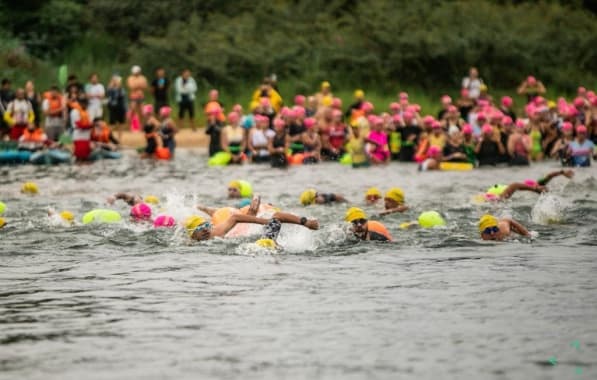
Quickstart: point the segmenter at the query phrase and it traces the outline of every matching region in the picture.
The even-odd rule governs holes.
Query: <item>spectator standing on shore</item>
[[[84,88],[83,84],[79,82],[77,76],[73,74],[72,74],[68,76],[65,91],[68,94],[74,92],[73,88],[75,88],[78,94],[83,93],[84,93]]]
[[[482,79],[479,76],[478,69],[475,67],[471,67],[469,70],[469,75],[462,80],[462,84],[461,89],[468,89],[468,95],[471,99],[476,100],[479,96],[481,92],[481,86],[483,83]]]
[[[34,121],[34,113],[30,102],[26,98],[24,89],[20,88],[16,90],[16,91],[14,100],[9,103],[3,116],[5,120],[10,127],[10,139],[16,141],[20,138],[27,126]]]
[[[195,95],[197,91],[197,85],[189,69],[184,69],[181,74],[175,80],[175,91],[176,101],[179,106],[179,112],[178,116],[179,120],[179,126],[183,126],[185,114],[188,113],[190,126],[194,132],[195,128],[194,123],[194,114],[195,116],[194,105]]]
[[[122,78],[117,75],[113,75],[110,81],[107,92],[108,103],[109,119],[110,127],[118,132],[118,139],[121,140],[124,125],[126,118],[127,109],[126,98],[126,92],[122,85]]]
[[[158,67],[155,71],[155,77],[151,84],[151,91],[153,95],[154,99],[154,108],[155,112],[159,112],[163,106],[164,107],[169,106],[168,94],[170,87],[170,82],[166,75],[164,68]]]
[[[546,91],[546,89],[542,82],[538,80],[533,76],[528,76],[520,85],[517,90],[518,95],[523,95],[527,97],[527,104],[533,102],[536,97],[543,95]]]
[[[85,87],[85,93],[88,100],[88,111],[90,119],[94,120],[103,116],[103,101],[105,97],[105,89],[103,84],[99,83],[99,79],[97,73],[92,73],[89,78],[89,83]]]
[[[9,134],[9,126],[6,122],[3,117],[8,105],[14,98],[14,94],[11,88],[11,80],[4,78],[1,83],[0,94],[0,140],[2,140],[4,136]]]
[[[44,120],[45,126],[45,132],[49,140],[56,142],[64,132],[66,119],[66,102],[64,97],[60,92],[57,86],[52,86],[48,92],[44,93],[44,98],[42,102],[42,111],[45,117]]]
[[[140,123],[142,118],[141,113],[141,107],[144,101],[145,96],[145,92],[148,87],[147,79],[143,74],[140,66],[135,65],[131,69],[131,75],[127,79],[127,86],[129,90],[129,104],[132,120],[132,116],[136,116]]]
[[[25,94],[26,98],[31,104],[33,110],[34,116],[34,123],[36,127],[39,127],[41,120],[40,105],[41,107],[41,98],[40,94],[36,92],[34,86],[33,81],[30,80],[25,83]]]

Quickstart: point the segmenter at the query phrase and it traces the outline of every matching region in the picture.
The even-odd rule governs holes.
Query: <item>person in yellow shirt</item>
[[[350,138],[346,145],[346,151],[350,154],[352,161],[352,167],[355,168],[367,167],[370,165],[368,159],[365,147],[366,142],[365,140],[365,136],[361,133],[361,129],[359,124],[351,126],[352,133]]]
[[[334,99],[333,94],[331,91],[331,85],[328,81],[324,81],[321,83],[321,87],[320,92],[316,93],[315,95],[316,101],[317,99],[318,108],[325,107],[329,107],[332,105],[333,97]]]
[[[253,92],[251,103],[249,107],[251,111],[260,106],[260,99],[265,97],[270,100],[270,104],[276,113],[279,113],[283,105],[283,100],[279,93],[272,87],[270,78],[265,78],[260,86]]]

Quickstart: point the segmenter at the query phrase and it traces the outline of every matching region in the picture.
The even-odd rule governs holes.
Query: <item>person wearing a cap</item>
[[[574,171],[568,169],[566,170],[560,170],[549,173],[536,181],[529,179],[522,182],[514,182],[507,186],[503,185],[495,185],[489,188],[486,194],[486,200],[499,201],[509,199],[517,191],[527,191],[534,192],[538,194],[548,191],[547,185],[554,177],[563,176],[570,179],[574,176]]]
[[[332,193],[320,193],[313,189],[308,189],[301,193],[299,200],[301,204],[304,206],[315,204],[327,204],[339,202],[347,202],[343,195]]]
[[[530,103],[534,101],[536,97],[543,95],[546,91],[546,89],[542,82],[530,74],[518,87],[517,92],[520,95],[525,95],[527,98],[527,103]]]
[[[405,197],[402,188],[394,187],[387,191],[384,197],[384,206],[385,210],[380,213],[380,215],[386,215],[399,212],[401,213],[407,211],[409,208],[405,204]]]
[[[139,204],[144,202],[143,198],[140,195],[131,193],[122,192],[118,192],[110,196],[106,199],[106,203],[110,205],[114,204],[116,200],[120,200],[124,201],[127,205],[132,206]],[[153,203],[154,197],[149,198],[151,200],[145,202],[149,203]]]
[[[591,162],[591,156],[596,156],[595,151],[595,145],[592,141],[587,138],[587,128],[583,125],[579,125],[576,129],[577,136],[568,146],[569,151],[571,159],[573,166],[586,167],[590,166]]]
[[[479,139],[475,148],[475,153],[479,162],[479,166],[488,165],[495,165],[499,162],[500,156],[506,152],[506,151],[500,139],[499,135],[496,135],[492,126],[486,123],[482,128],[482,134]]]
[[[331,91],[331,84],[327,81],[322,81],[319,92],[315,94],[319,110],[322,107],[329,107],[332,105],[332,101],[334,97]]]
[[[386,227],[380,222],[368,220],[367,216],[362,209],[355,207],[350,207],[345,214],[345,220],[351,224],[351,231],[354,235],[354,236],[360,240],[371,241],[392,241],[392,238]]]
[[[344,116],[348,120],[350,120],[351,124],[362,115],[361,111],[361,107],[365,99],[364,91],[360,89],[356,89],[353,94],[354,101],[347,109]]]
[[[139,120],[141,120],[141,107],[144,101],[145,96],[145,92],[148,88],[148,83],[146,77],[142,74],[140,66],[134,65],[131,69],[131,75],[127,79],[127,86],[129,90],[129,100],[130,110],[136,114]]]
[[[512,232],[513,232],[526,237],[530,236],[529,231],[520,223],[512,219],[505,218],[499,219],[494,216],[489,214],[485,214],[480,219],[478,224],[480,235],[483,240],[493,240],[500,241],[505,239],[510,236]]]
[[[478,69],[475,67],[471,67],[469,70],[469,75],[462,80],[462,84],[461,88],[466,89],[468,93],[468,97],[474,100],[478,98],[480,94],[480,88],[483,83],[482,79],[479,76]]]
[[[277,237],[283,223],[302,225],[312,230],[317,230],[319,227],[319,222],[315,219],[308,219],[305,217],[300,217],[292,214],[280,212],[277,212],[269,219],[257,217],[253,215],[237,214],[233,214],[226,220],[214,226],[208,221],[200,216],[194,215],[185,220],[184,226],[188,234],[191,239],[201,241],[215,238],[216,237],[224,237],[236,224],[240,223],[259,224],[265,226],[262,239],[268,239],[274,241]]]
[[[371,205],[378,203],[378,201],[382,199],[382,195],[380,191],[377,187],[372,187],[368,189],[367,190],[365,194],[365,200],[366,204]]]

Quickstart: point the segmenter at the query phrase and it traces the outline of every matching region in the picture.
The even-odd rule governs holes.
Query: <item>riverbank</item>
[[[176,135],[176,139],[177,147],[182,148],[204,148],[208,146],[209,142],[209,137],[205,134],[205,130],[203,128],[199,128],[194,131],[190,129],[181,129]],[[113,134],[120,140],[122,146],[126,148],[136,148],[145,146],[145,135],[141,132],[137,132],[125,131],[120,135],[118,131]]]

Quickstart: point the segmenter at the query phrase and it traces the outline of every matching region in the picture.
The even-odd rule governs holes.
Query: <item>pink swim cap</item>
[[[399,103],[395,102],[391,102],[389,106],[390,110],[391,110],[395,111],[400,109],[401,108]]]
[[[307,118],[303,121],[304,126],[308,129],[312,128],[316,123],[316,119],[311,117]]]
[[[477,105],[482,108],[487,107],[490,105],[489,101],[485,99],[480,99],[477,101]]]
[[[260,100],[260,104],[262,107],[266,107],[270,106],[270,99],[267,97],[261,97]]]
[[[423,119],[423,124],[431,126],[432,125],[434,120],[433,116],[429,115],[426,115]]]
[[[283,117],[288,117],[288,112],[289,114],[290,108],[285,106],[280,109],[280,115]]]
[[[442,127],[440,122],[436,120],[433,120],[431,124],[432,129],[441,129],[441,127]]]
[[[448,104],[452,103],[452,100],[450,96],[448,95],[443,95],[441,98],[441,103],[444,104]]]
[[[469,90],[466,88],[462,88],[460,92],[461,97],[465,98],[469,96]]]
[[[538,182],[534,180],[530,179],[528,179],[524,181],[524,184],[528,186],[534,187],[538,186]]]
[[[578,133],[582,133],[586,134],[587,133],[587,129],[586,126],[582,125],[580,125],[576,127],[576,132]]]
[[[396,114],[392,116],[392,121],[396,124],[400,124],[402,121],[402,117],[398,114]]]
[[[592,96],[594,97],[590,98],[590,102],[592,106],[597,107],[597,96]]]
[[[171,113],[172,109],[172,108],[168,106],[163,106],[165,107],[161,107],[159,113],[160,111],[160,116],[165,117],[169,117]]]
[[[285,125],[285,121],[283,119],[279,118],[275,118],[274,121],[274,127],[277,128],[283,128]]]
[[[306,114],[306,111],[304,107],[302,106],[298,106],[298,105],[293,107],[293,111],[295,112],[295,116],[298,118],[304,118]]]
[[[409,96],[407,92],[400,92],[399,95],[399,99],[407,99],[408,101]]]
[[[361,109],[366,112],[370,112],[373,111],[374,107],[372,103],[367,101],[368,102],[363,102],[361,106]]]
[[[415,116],[413,112],[409,110],[405,110],[407,111],[404,111],[402,116],[405,121],[407,121],[405,120],[411,121],[414,117]]]
[[[533,103],[537,106],[543,105],[545,102],[545,98],[544,98],[541,96],[536,96],[533,101]]]
[[[573,130],[573,126],[572,123],[568,122],[563,122],[561,127],[562,131],[571,131]]]
[[[294,97],[294,101],[295,105],[300,106],[304,106],[306,99],[304,95],[301,95],[299,94]]]
[[[158,215],[155,220],[153,224],[154,228],[165,227],[173,227],[177,224],[174,218],[170,216],[164,215]]]
[[[334,108],[341,108],[342,106],[342,100],[340,98],[334,97],[332,100],[331,106]]]
[[[537,82],[536,78],[533,76],[531,75],[527,77],[527,83],[532,86],[533,84],[534,86]]]
[[[578,110],[573,105],[569,105],[566,113],[568,117],[574,117],[578,114]]]
[[[473,129],[471,125],[469,124],[464,124],[462,128],[462,133],[465,134],[471,134],[473,133]]]
[[[511,107],[513,103],[513,99],[509,96],[504,96],[503,98],[502,96],[501,102],[504,107]]]
[[[151,217],[151,210],[150,206],[145,203],[138,203],[131,208],[130,212],[130,216],[134,218],[137,221],[149,220]]]
[[[482,132],[485,134],[492,134],[493,132],[493,127],[491,125],[487,124],[484,124],[482,128]]]
[[[451,113],[457,113],[458,111],[457,107],[453,105],[450,105],[447,109],[448,112]]]
[[[511,117],[509,116],[504,116],[503,118],[502,116],[501,122],[503,125],[507,125],[508,126],[512,125],[513,121]]]
[[[229,114],[228,112],[227,118],[228,122],[233,124],[238,122],[240,117],[239,118],[239,114],[236,112],[230,112]]]
[[[573,103],[576,108],[580,108],[584,106],[585,105],[585,101],[582,97],[578,97],[574,99]]]
[[[524,121],[520,119],[518,119],[515,124],[516,128],[523,129],[527,126],[526,125]]]
[[[153,114],[154,110],[154,109],[153,105],[149,104],[144,104],[142,108],[142,114],[145,115],[149,115]]]
[[[478,114],[477,112],[476,119],[479,121],[486,121],[487,119],[487,115],[486,117],[485,113],[479,112]]]
[[[427,155],[430,157],[436,156],[441,153],[441,149],[437,146],[436,146],[433,145],[428,148]]]
[[[242,105],[238,104],[236,104],[232,107],[232,111],[237,112],[239,115],[243,113],[243,109]]]
[[[407,99],[400,99],[399,104],[402,106],[408,106],[409,104],[409,100]]]
[[[341,111],[338,109],[334,109],[332,112],[332,117],[335,118],[341,118],[342,116],[342,111]]]

